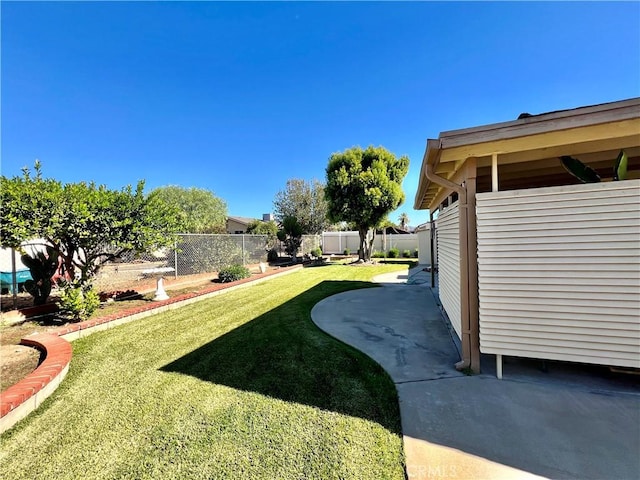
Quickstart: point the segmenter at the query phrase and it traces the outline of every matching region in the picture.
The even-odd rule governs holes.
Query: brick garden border
[[[0,394],[0,433],[6,431],[33,411],[49,396],[54,392],[67,374],[72,356],[72,347],[70,342],[95,332],[103,330],[146,317],[174,309],[221,294],[293,272],[303,267],[303,265],[295,265],[270,272],[254,274],[251,277],[226,284],[216,284],[200,292],[182,294],[154,304],[136,307],[106,316],[65,326],[47,333],[32,334],[20,340],[20,344],[37,348],[45,358],[35,370]]]

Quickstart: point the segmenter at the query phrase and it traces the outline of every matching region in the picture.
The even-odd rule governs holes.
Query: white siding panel
[[[450,321],[459,338],[461,338],[461,314],[460,291],[460,259],[459,236],[459,209],[457,201],[446,209],[442,210],[439,215],[436,224],[438,269],[439,297]]]
[[[508,355],[640,368],[640,180],[477,194],[479,291],[480,309],[480,345],[483,353]]]

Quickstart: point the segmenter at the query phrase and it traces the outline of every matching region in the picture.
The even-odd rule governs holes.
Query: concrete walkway
[[[459,360],[459,353],[429,285],[430,275],[420,267],[407,273],[384,275],[375,279],[386,288],[357,290],[336,295],[319,302],[312,310],[312,319],[324,331],[364,352],[384,367],[395,383],[399,398],[408,479],[510,479],[521,478],[640,479],[640,388],[637,376],[630,375],[618,377],[555,363],[546,373],[540,370],[539,363],[512,359],[505,363],[505,379],[499,380],[495,377],[492,358],[483,358],[483,374],[467,377],[455,370],[454,363]]]

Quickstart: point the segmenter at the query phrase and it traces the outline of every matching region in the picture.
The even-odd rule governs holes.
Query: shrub
[[[311,250],[310,254],[314,257],[319,258],[322,256],[322,250],[319,248],[314,248],[316,249]]]
[[[248,278],[250,275],[249,269],[241,265],[236,264],[225,268],[221,269],[218,274],[218,278],[221,283],[226,283],[236,281],[244,278]]]
[[[420,257],[419,256],[419,252],[417,248],[416,248],[413,253],[413,257],[416,258]]]
[[[267,254],[267,261],[270,262],[274,262],[278,260],[279,259],[279,255],[277,249],[273,248],[269,250]]]
[[[383,252],[378,251],[374,251],[372,254],[372,258],[385,258],[385,253]]]
[[[400,254],[399,249],[397,248],[390,248],[388,252],[388,257],[391,258],[398,258]]]
[[[346,248],[348,249],[345,249],[343,253],[344,253],[345,256],[349,256],[351,253],[350,249]]]
[[[71,285],[66,285],[62,290],[58,304],[62,315],[69,317],[75,321],[87,320],[100,305],[100,299],[99,295],[93,288]]]
[[[407,250],[404,250],[402,255],[404,259],[405,258],[410,258],[411,256],[411,251],[409,249],[405,249]]]

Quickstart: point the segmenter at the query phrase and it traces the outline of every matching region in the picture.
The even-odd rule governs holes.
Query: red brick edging
[[[246,284],[292,272],[302,267],[302,265],[282,268],[273,272],[255,274],[248,278],[225,284],[216,284],[200,292],[183,294],[164,301],[127,310],[95,319],[68,325],[47,333],[34,334],[21,339],[21,344],[34,347],[42,351],[45,359],[33,372],[0,394],[0,433],[6,431],[38,407],[58,386],[67,374],[72,356],[72,347],[70,342],[87,334],[185,305],[200,300],[214,296],[222,291],[228,291]]]

